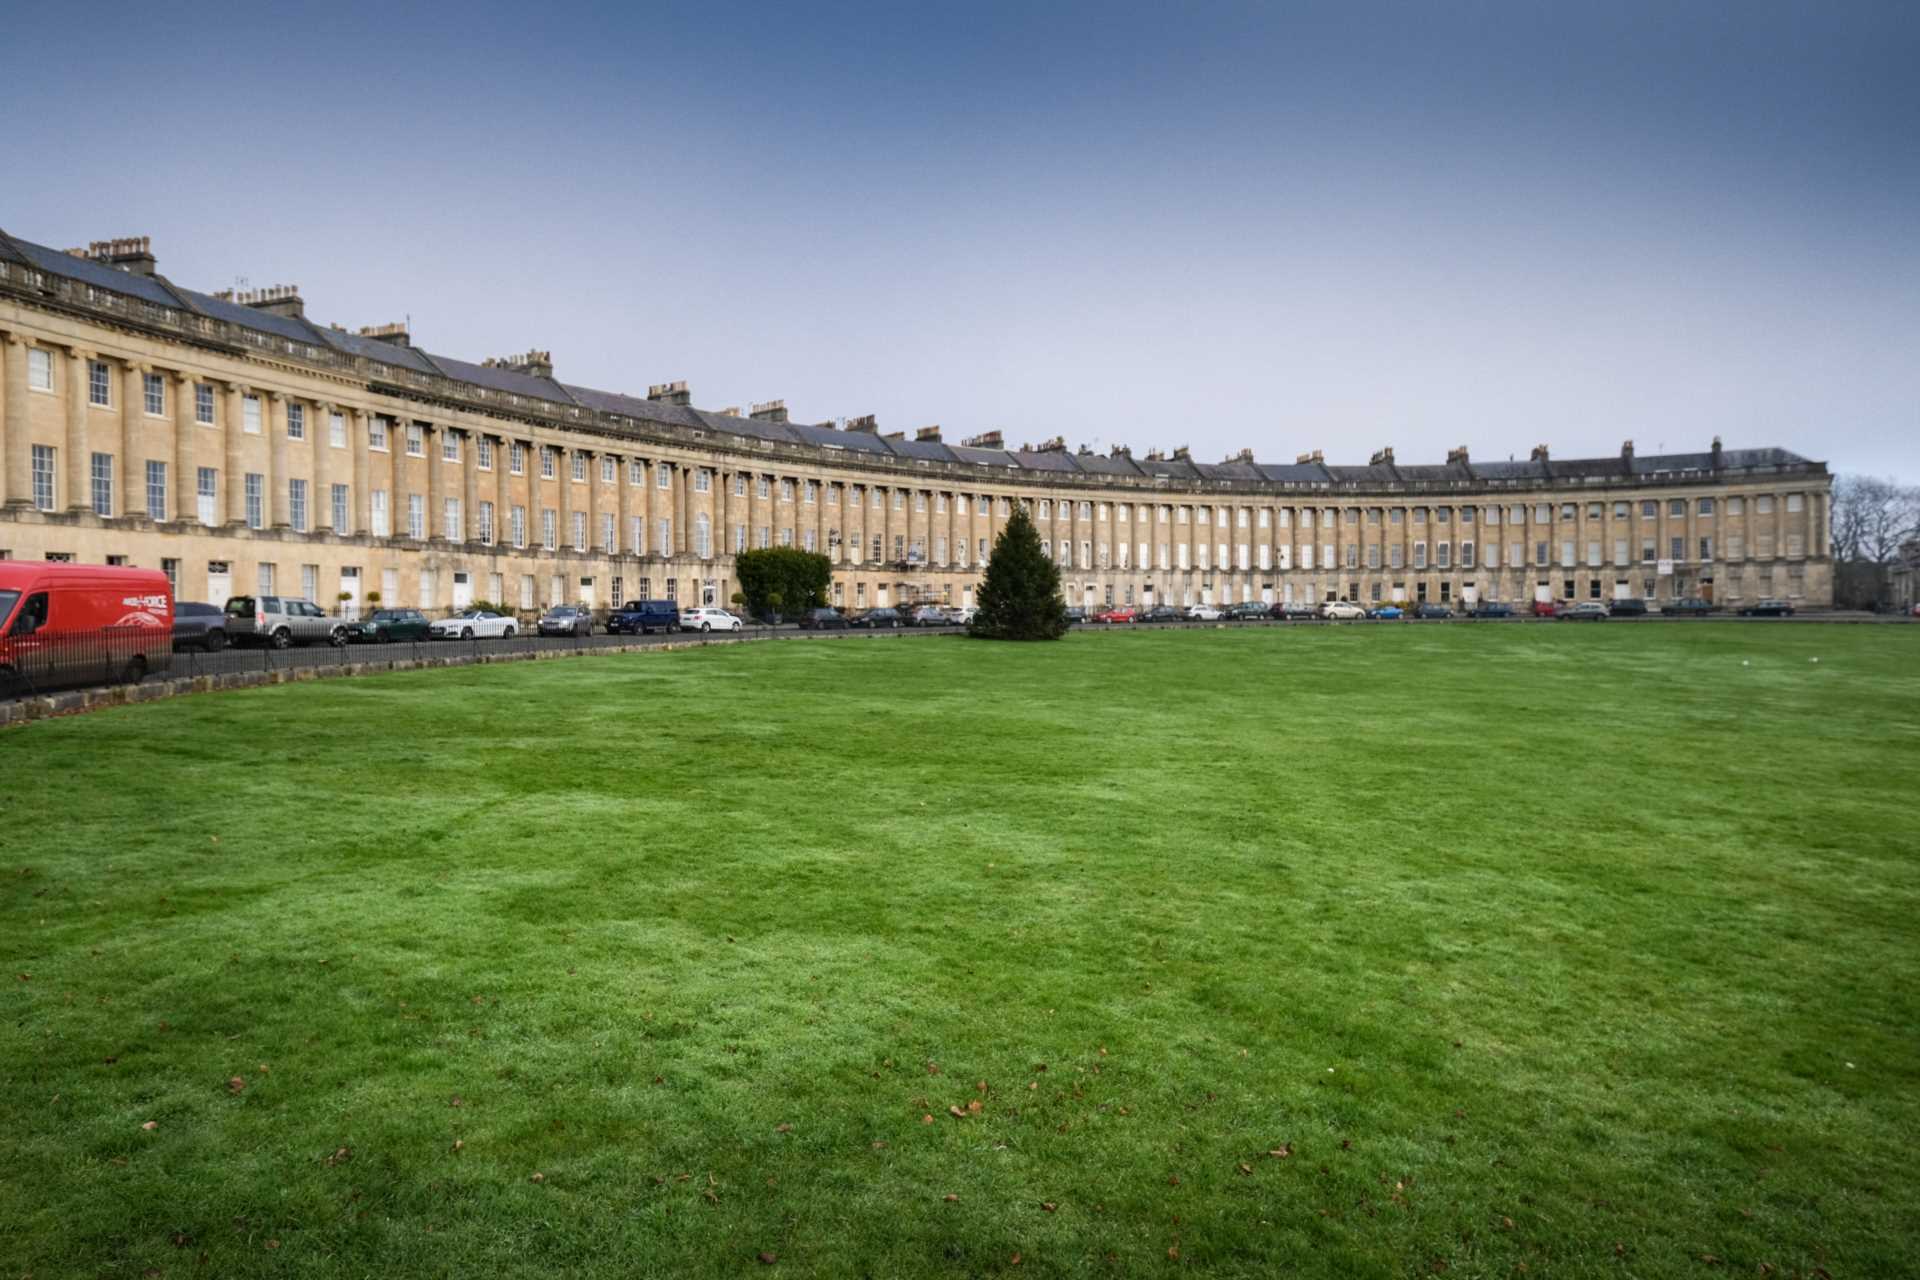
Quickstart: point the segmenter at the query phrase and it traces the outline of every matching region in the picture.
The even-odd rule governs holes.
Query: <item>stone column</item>
[[[684,557],[691,553],[692,545],[690,533],[691,511],[691,469],[683,466],[676,469],[674,493],[675,528],[673,532],[673,546],[677,554]]]
[[[194,449],[196,383],[191,374],[184,371],[174,371],[169,378],[174,399],[173,469],[174,473],[174,519],[183,526],[197,519],[197,472]]]
[[[144,490],[145,448],[140,442],[143,434],[141,427],[144,417],[144,375],[151,370],[149,365],[128,361],[122,376],[123,393],[121,407],[118,447],[115,451],[119,470],[115,514],[121,516],[145,514]]]
[[[408,478],[406,472],[405,440],[410,421],[396,416],[391,422],[388,438],[389,442],[388,458],[390,469],[389,510],[390,536],[397,539],[408,535]]]
[[[341,532],[364,534],[371,530],[370,431],[369,415],[366,410],[356,408],[348,410],[349,447],[352,457],[353,491],[351,495],[350,529]]]
[[[496,437],[496,454],[494,463],[496,484],[494,546],[510,546],[510,524],[511,502],[510,469],[512,442],[505,437]]]
[[[82,348],[73,347],[68,350],[69,373],[66,412],[67,491],[65,508],[70,511],[90,511],[88,408],[88,365],[94,354]]]
[[[596,452],[582,450],[582,455],[585,459],[585,471],[588,489],[586,546],[590,551],[594,548],[599,535],[600,481],[596,470],[600,462],[600,456]]]
[[[263,399],[263,430],[267,438],[268,463],[265,486],[268,497],[270,528],[286,529],[290,524],[288,449],[285,422],[287,400],[280,392],[270,392]],[[309,492],[309,510],[310,524],[312,496]]]
[[[328,402],[314,402],[308,442],[311,453],[310,481],[311,491],[310,500],[316,511],[311,527],[317,531],[323,529],[338,535],[346,531],[334,527],[332,499],[331,417],[336,407]]]
[[[571,512],[572,508],[571,491],[571,450],[560,446],[556,451],[556,465],[555,472],[558,491],[557,504],[557,523],[556,538],[557,548],[563,549],[571,545]]]
[[[430,542],[450,536],[444,525],[444,493],[441,451],[443,429],[431,423],[423,423],[423,445],[427,475],[426,540]]]
[[[468,428],[464,433],[462,468],[464,482],[462,516],[462,527],[459,531],[459,540],[464,542],[473,540],[479,528],[479,487],[478,458],[480,434]],[[501,514],[496,505],[495,518],[496,533]]]
[[[610,552],[617,556],[624,553],[631,518],[630,507],[630,478],[628,472],[630,460],[623,456],[615,456],[614,460],[616,491],[616,524],[614,540]]]
[[[243,438],[241,428],[243,412],[242,400],[250,389],[244,384],[229,382],[225,384],[225,402],[217,416],[222,440],[222,475],[219,481],[219,492],[225,496],[226,525],[239,525],[245,523]]]
[[[30,453],[28,427],[28,399],[26,342],[20,334],[9,332],[4,335],[4,407],[0,411],[0,433],[4,433],[4,448],[0,452],[0,500],[12,508],[31,505]]]

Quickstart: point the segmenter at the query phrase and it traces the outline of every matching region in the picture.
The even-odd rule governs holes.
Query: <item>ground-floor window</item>
[[[678,598],[677,589],[677,581],[673,578],[668,578],[665,584],[665,597],[667,600],[677,602]]]
[[[521,577],[520,608],[525,611],[532,611],[535,607],[535,598],[536,588],[534,575],[524,573]]]
[[[621,576],[615,575],[611,577],[609,604],[611,608],[618,609],[623,602],[623,580]]]

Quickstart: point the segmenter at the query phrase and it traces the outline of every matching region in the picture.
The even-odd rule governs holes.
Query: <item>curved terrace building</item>
[[[997,431],[950,443],[937,427],[883,433],[871,417],[815,426],[791,420],[782,402],[713,411],[695,408],[684,382],[653,386],[644,397],[566,383],[546,351],[474,362],[427,353],[397,324],[350,331],[309,322],[295,287],[207,295],[162,277],[144,237],[61,251],[0,235],[0,555],[162,567],[182,598],[222,601],[230,592],[299,595],[352,611],[370,601],[442,610],[482,598],[527,611],[562,601],[606,606],[633,597],[727,604],[736,551],[783,544],[821,552],[834,564],[833,603],[847,608],[971,600],[992,543],[1015,502],[1027,503],[1056,556],[1071,604],[1425,599],[1439,601],[1709,597],[1725,605],[1776,595],[1813,608],[1831,603],[1827,468],[1774,446],[1640,456],[1629,442],[1612,458],[1476,461],[1462,447],[1440,462],[1403,465],[1384,447],[1364,465],[1328,464],[1318,450],[1276,465],[1245,451],[1213,464],[1172,452],[1073,451],[1061,439],[1010,449]]]

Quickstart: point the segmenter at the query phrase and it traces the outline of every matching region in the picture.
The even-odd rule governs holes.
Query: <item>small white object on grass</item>
[[[1743,668],[1749,666],[1750,662],[1747,660],[1743,660],[1742,663]]]
[[[1817,656],[1810,658],[1810,663],[1816,664],[1819,662],[1819,658]]]

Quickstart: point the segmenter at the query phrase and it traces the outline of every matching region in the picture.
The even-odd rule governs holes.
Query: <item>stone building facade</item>
[[[1216,464],[1173,452],[1072,451],[1060,440],[1010,450],[996,432],[947,443],[938,428],[884,434],[870,416],[822,426],[792,421],[781,402],[715,412],[694,408],[684,383],[657,384],[641,397],[564,383],[546,351],[474,363],[422,351],[400,325],[348,330],[308,322],[297,288],[208,295],[167,281],[143,238],[57,251],[0,233],[0,555],[163,567],[182,598],[212,600],[258,591],[303,596],[351,612],[372,602],[445,610],[482,598],[530,612],[552,603],[672,597],[684,604],[729,602],[733,554],[744,548],[790,544],[819,551],[833,562],[833,602],[845,608],[972,600],[988,553],[1015,502],[1027,503],[1059,563],[1071,605],[1354,599],[1362,601],[1708,596],[1724,604],[1777,595],[1816,609],[1831,603],[1828,470],[1781,448],[1710,449],[1695,453],[1557,460],[1542,446],[1526,461],[1478,462],[1459,448],[1440,464],[1401,464],[1384,448],[1365,465],[1328,464],[1317,450],[1284,464],[1256,463],[1250,450]]]

